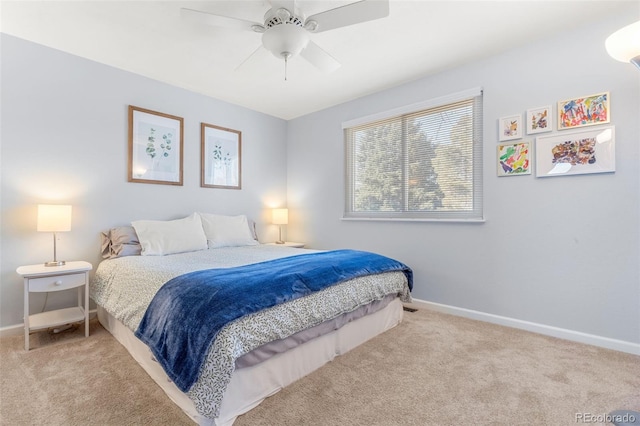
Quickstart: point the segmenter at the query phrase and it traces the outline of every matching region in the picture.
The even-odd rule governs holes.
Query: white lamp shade
[[[606,39],[605,44],[606,49],[610,56],[619,61],[624,62],[631,62],[632,59],[640,57],[640,21],[639,21],[622,28],[611,35]]]
[[[299,26],[290,24],[281,24],[267,29],[262,36],[262,41],[265,48],[278,58],[282,59],[285,55],[296,56],[306,47],[309,41],[309,36],[307,30]]]
[[[279,208],[277,209],[273,209],[272,212],[272,223],[278,225],[284,225],[288,224],[288,209],[284,208]]]
[[[42,232],[63,232],[71,230],[72,205],[38,205],[37,231]]]

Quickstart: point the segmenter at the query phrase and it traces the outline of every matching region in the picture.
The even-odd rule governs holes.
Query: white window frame
[[[345,159],[345,188],[343,220],[423,221],[454,222],[484,222],[483,207],[483,148],[482,87],[467,90],[390,110],[343,122],[342,126],[344,137]],[[349,164],[349,160],[355,157],[348,151],[353,147],[349,146],[347,132],[351,129],[381,121],[398,117],[475,98],[480,97],[479,108],[474,110],[473,124],[474,128],[473,163],[473,210],[437,210],[421,212],[396,211],[374,212],[358,212],[353,210],[354,196],[352,174],[353,164]]]

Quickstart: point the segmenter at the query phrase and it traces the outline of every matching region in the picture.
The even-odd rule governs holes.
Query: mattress
[[[401,301],[410,301],[406,277],[399,271],[361,277],[337,284],[325,290],[241,318],[225,326],[218,334],[197,381],[187,393],[180,392],[177,387],[168,381],[160,365],[153,361],[147,347],[133,335],[148,305],[159,288],[168,280],[191,271],[242,265],[311,252],[307,250],[262,245],[207,250],[166,256],[135,256],[104,261],[99,266],[91,286],[91,296],[99,306],[101,322],[129,349],[136,359],[191,418],[202,424],[228,424],[239,414],[253,407],[271,393],[314,370],[328,361],[398,323],[402,317]],[[280,339],[284,336],[295,336],[331,321],[338,320],[329,327],[300,339]],[[268,358],[263,354],[245,364],[243,356],[267,347]],[[276,385],[268,380],[255,380],[265,371],[274,378]],[[310,347],[314,348],[300,360],[294,357],[295,352],[308,352]],[[284,346],[275,350],[269,345],[279,339]],[[256,383],[265,381],[266,387],[254,390]],[[237,360],[244,368],[236,368]],[[370,321],[374,323],[370,330],[367,325]]]

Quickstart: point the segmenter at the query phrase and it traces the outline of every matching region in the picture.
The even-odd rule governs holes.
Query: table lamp
[[[272,223],[278,225],[279,225],[279,238],[276,244],[284,244],[284,241],[282,239],[282,225],[288,225],[288,208],[277,208],[272,210]]]
[[[54,257],[52,261],[48,261],[44,265],[48,267],[59,266],[65,265],[65,261],[57,261],[56,244],[56,232],[66,232],[71,230],[71,223],[72,205],[38,205],[37,230],[39,232],[53,232],[53,241]]]

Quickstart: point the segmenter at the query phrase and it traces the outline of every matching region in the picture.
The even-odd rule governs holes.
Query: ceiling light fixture
[[[264,31],[262,38],[263,46],[268,50],[276,57],[285,61],[285,81],[287,78],[286,72],[288,60],[292,57],[298,55],[306,47],[309,42],[309,33],[303,26],[300,19],[291,14],[288,10],[281,8],[276,11],[275,15],[271,20]]]
[[[619,61],[624,62],[630,62],[640,69],[640,21],[639,21],[622,28],[612,34],[606,39],[605,44],[606,49],[610,56]]]

